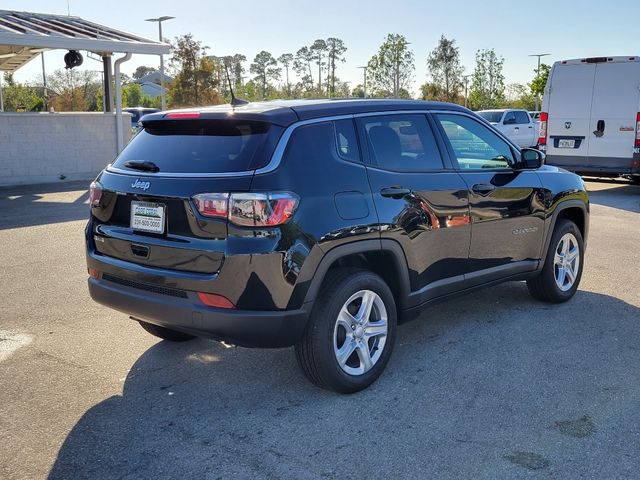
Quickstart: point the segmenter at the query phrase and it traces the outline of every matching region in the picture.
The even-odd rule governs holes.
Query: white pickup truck
[[[499,109],[494,110],[484,110],[475,112],[491,124],[521,148],[534,147],[537,145],[539,123],[533,121],[528,111],[517,109]]]

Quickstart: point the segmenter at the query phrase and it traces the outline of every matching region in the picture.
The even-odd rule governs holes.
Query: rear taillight
[[[547,142],[547,135],[548,113],[546,112],[541,112],[540,114],[539,131],[538,146],[546,146]]]
[[[636,118],[636,131],[634,147],[640,147],[640,112],[638,112]]]
[[[235,305],[229,300],[225,297],[221,295],[202,292],[197,292],[197,296],[202,303],[208,306],[220,308],[231,309],[235,309]]]
[[[286,223],[293,215],[299,201],[298,195],[288,192],[272,192],[270,193],[208,193],[195,195],[192,199],[199,213],[208,217],[226,218],[231,222],[237,225],[252,227],[267,227],[280,225]]]
[[[100,202],[102,196],[103,190],[101,184],[95,181],[91,183],[89,190],[89,202],[90,206],[98,206]]]

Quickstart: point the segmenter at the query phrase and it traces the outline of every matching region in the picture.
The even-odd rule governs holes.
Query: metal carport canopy
[[[14,72],[26,64],[44,50],[56,49],[75,50],[83,50],[99,53],[122,53],[159,55],[170,53],[170,45],[145,38],[89,21],[79,17],[14,11],[0,10],[0,71]]]

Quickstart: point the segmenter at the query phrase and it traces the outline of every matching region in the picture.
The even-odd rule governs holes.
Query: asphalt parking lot
[[[299,373],[292,350],[247,350],[199,340],[176,345],[156,340],[123,315],[94,304],[87,294],[83,239],[88,196],[82,184],[0,191],[0,479],[163,478],[563,478],[637,478],[640,463],[640,187],[621,182],[588,183],[592,204],[591,229],[582,284],[573,300],[563,305],[547,305],[531,300],[523,283],[504,284],[428,308],[420,320],[401,326],[392,360],[380,380],[366,391],[347,397],[316,389]]]

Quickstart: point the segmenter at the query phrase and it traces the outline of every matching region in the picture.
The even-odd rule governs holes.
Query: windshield
[[[178,173],[222,173],[246,171],[258,168],[268,162],[268,154],[265,150],[265,143],[270,130],[279,129],[265,122],[217,120],[182,120],[170,121],[169,120],[145,122],[143,130],[135,136],[114,162],[113,167],[127,169],[125,163],[129,161],[152,162],[161,172]]]
[[[492,111],[479,111],[481,112],[477,112],[477,114],[486,120],[491,123],[499,123],[502,117],[504,112]]]

